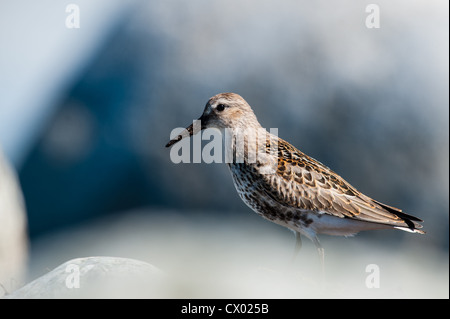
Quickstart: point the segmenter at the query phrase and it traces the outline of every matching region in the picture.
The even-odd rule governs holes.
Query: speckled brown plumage
[[[286,227],[296,232],[298,244],[300,239],[300,233],[310,238],[323,253],[316,234],[345,235],[352,235],[362,230],[395,228],[422,234],[419,218],[404,213],[399,209],[383,204],[363,194],[337,174],[324,165],[303,153],[286,141],[263,130],[266,134],[265,145],[254,145],[244,139],[244,163],[233,162],[228,164],[233,177],[234,184],[241,199],[259,215],[271,221]],[[201,129],[212,127],[220,129],[230,129],[234,132],[261,132],[262,128],[251,108],[243,98],[233,93],[223,93],[215,96],[209,100],[201,117]],[[172,145],[186,136],[194,134],[191,124],[187,129],[186,134],[170,141],[167,146]],[[247,156],[251,149],[259,151],[255,161],[250,161]],[[237,152],[236,142],[231,144],[233,152]]]
[[[284,140],[278,138],[278,160],[276,174],[262,174],[260,180],[265,192],[275,201],[287,207],[293,207],[303,210],[325,213],[340,218],[349,218],[362,221],[405,227],[415,230],[421,227],[417,222],[422,221],[414,216],[405,214],[401,210],[381,203],[372,199],[358,191],[341,177],[327,167],[303,153]]]

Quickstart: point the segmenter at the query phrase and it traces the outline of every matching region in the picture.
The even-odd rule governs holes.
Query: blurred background
[[[449,189],[448,1],[375,1],[380,9],[380,28],[366,28],[366,2],[357,0],[321,1],[210,1],[76,0],[2,1],[0,8],[0,145],[7,160],[17,173],[26,209],[28,248],[28,278],[33,279],[68,259],[88,255],[121,254],[125,257],[140,258],[168,268],[179,262],[172,254],[181,249],[174,238],[193,243],[182,249],[198,254],[199,265],[208,254],[197,247],[200,241],[217,240],[211,251],[220,250],[232,236],[236,241],[232,246],[264,251],[265,241],[281,238],[279,245],[269,245],[289,261],[294,239],[290,232],[261,219],[242,203],[235,190],[225,164],[172,164],[165,145],[173,128],[186,126],[199,117],[208,98],[220,92],[234,92],[243,96],[253,108],[263,128],[278,128],[279,136],[331,168],[365,194],[423,219],[427,236],[417,236],[397,231],[366,232],[351,239],[322,236],[323,247],[342,252],[342,256],[388,260],[399,258],[408,249],[407,263],[417,265],[414,276],[423,280],[412,297],[448,297]],[[65,10],[71,2],[79,8],[79,28],[68,28],[67,20],[72,13]],[[313,247],[308,247],[298,259],[317,261]],[[149,246],[163,248],[167,244],[165,253],[152,255]],[[426,283],[436,284],[431,296]],[[390,296],[405,296],[393,289]]]

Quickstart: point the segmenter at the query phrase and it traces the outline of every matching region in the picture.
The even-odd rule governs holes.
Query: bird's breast
[[[258,170],[255,166],[243,163],[232,163],[228,165],[232,175],[235,187],[240,197],[246,205],[262,217],[280,225],[293,229],[309,227],[312,221],[309,217],[309,213],[292,207],[286,207],[275,201],[266,193],[261,185],[261,181],[258,174]]]

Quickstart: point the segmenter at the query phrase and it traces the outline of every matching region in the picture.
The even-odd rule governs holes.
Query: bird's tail
[[[423,234],[427,233],[420,228],[424,227],[419,223],[424,221],[420,219],[419,218],[412,215],[407,214],[401,211],[400,209],[375,201],[378,205],[382,206],[386,210],[402,219],[407,226],[394,226],[394,228],[409,232]]]
[[[394,226],[395,229],[397,229],[413,233],[425,234],[426,232],[422,230],[416,228],[412,229],[407,227],[402,227]]]

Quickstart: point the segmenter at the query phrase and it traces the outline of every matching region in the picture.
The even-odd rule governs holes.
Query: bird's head
[[[220,93],[209,99],[201,116],[198,120],[200,121],[199,129],[202,130],[209,128],[224,129],[237,129],[258,128],[260,125],[250,106],[240,95],[233,93]],[[194,124],[187,127],[184,133],[171,140],[165,147],[169,147],[186,137],[189,137],[197,133],[194,129]]]

